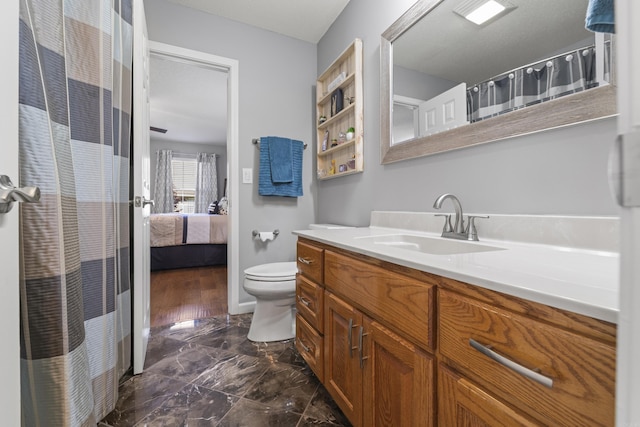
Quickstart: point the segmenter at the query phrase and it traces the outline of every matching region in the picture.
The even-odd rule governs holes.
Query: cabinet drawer
[[[449,369],[444,365],[440,365],[438,376],[438,420],[440,426],[485,426],[518,427],[540,427],[543,425],[530,419],[499,400],[468,380],[464,377]]]
[[[614,425],[615,349],[611,346],[512,312],[447,291],[440,290],[438,299],[440,353],[449,360],[452,365],[492,390],[503,399],[518,407],[544,424],[568,426],[585,425]],[[552,381],[544,385],[528,376],[527,372],[534,377],[538,374]],[[478,345],[486,347],[488,351]]]
[[[323,272],[324,250],[320,248],[301,242],[297,242],[297,267],[299,272],[317,283],[322,284],[323,282]]]
[[[304,318],[297,314],[296,317],[296,348],[321,382],[324,381],[323,337],[317,332],[306,322]]]
[[[323,332],[323,288],[315,283],[310,281],[302,275],[297,275],[296,300],[296,305],[297,313],[304,317],[311,327],[315,328],[321,335]]]
[[[426,349],[433,349],[434,345],[433,326],[435,285],[422,282],[346,256],[329,251],[325,251],[325,287],[347,299],[388,328]]]

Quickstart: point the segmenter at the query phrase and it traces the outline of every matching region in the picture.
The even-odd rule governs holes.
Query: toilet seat
[[[297,265],[295,261],[293,262],[280,262],[264,264],[251,267],[244,270],[245,278],[256,281],[267,282],[279,282],[295,280],[297,271]]]

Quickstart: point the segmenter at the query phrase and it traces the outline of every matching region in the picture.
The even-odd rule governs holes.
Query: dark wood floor
[[[169,270],[152,272],[150,282],[150,317],[151,327],[170,324],[187,320],[207,318],[218,315],[227,314],[228,310],[227,303],[227,266],[222,266],[192,268]]]

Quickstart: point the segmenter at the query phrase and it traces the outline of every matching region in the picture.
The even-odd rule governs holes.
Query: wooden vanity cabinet
[[[324,342],[323,331],[324,299],[323,295],[324,289],[322,285],[323,279],[324,249],[311,244],[298,241],[297,246],[297,263],[298,273],[296,279],[296,337],[295,344],[298,351],[322,383],[324,376]]]
[[[450,279],[414,270],[305,239],[298,242],[299,267],[297,294],[298,320],[296,346],[353,426],[412,426],[475,427],[488,426],[614,426],[616,325],[610,323]],[[516,364],[522,366],[529,377],[512,368]]]
[[[324,329],[325,351],[324,385],[354,426],[400,426],[425,427],[434,425],[435,392],[434,375],[434,356],[424,349],[432,349],[433,297],[433,286],[338,253],[325,251],[325,325]]]
[[[325,387],[354,426],[396,426],[419,427],[433,426],[434,398],[433,357],[397,335],[327,290],[325,296]]]

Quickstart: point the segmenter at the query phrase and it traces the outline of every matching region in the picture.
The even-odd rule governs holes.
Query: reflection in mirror
[[[458,148],[615,114],[615,92],[611,80],[612,39],[610,35],[595,34],[583,29],[588,0],[536,0],[498,0],[508,7],[500,14],[479,26],[464,18],[471,0],[420,0],[381,36],[381,146],[382,164]]]
[[[423,103],[424,100],[398,95],[394,95],[393,100],[393,131],[394,141],[401,142],[415,138],[420,135],[419,120],[419,105]]]

